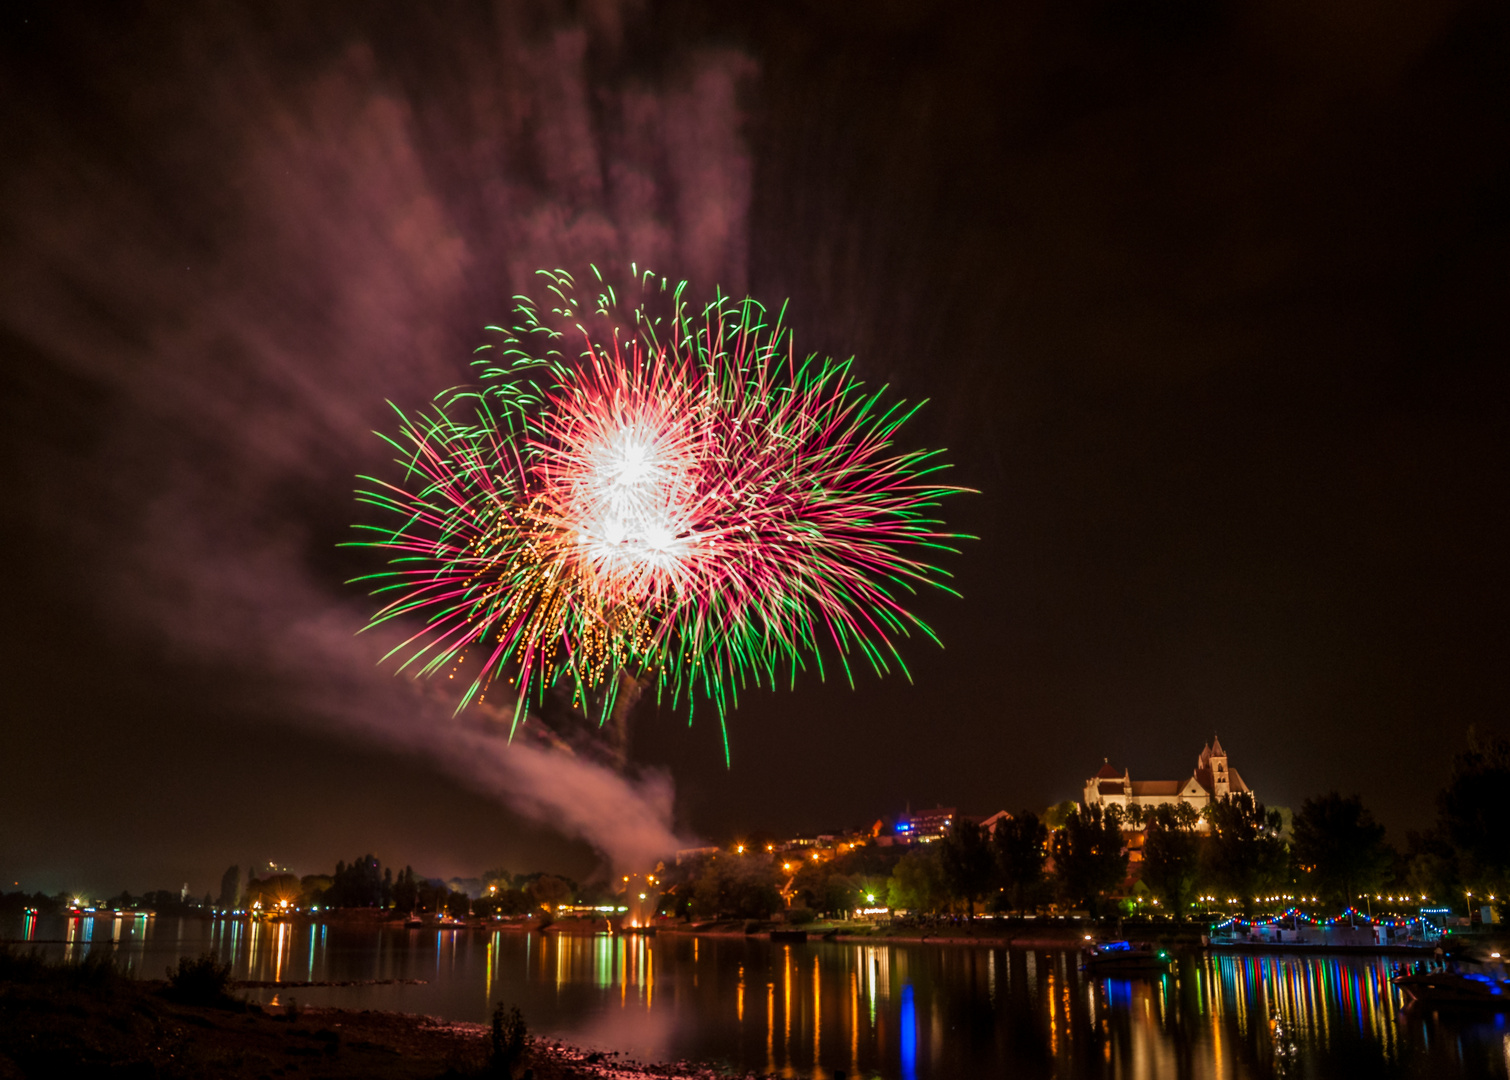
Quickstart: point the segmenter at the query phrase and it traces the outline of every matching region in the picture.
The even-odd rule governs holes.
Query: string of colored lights
[[[1344,924],[1359,924],[1401,927],[1428,921],[1421,916],[1403,917],[1384,914],[1368,914],[1350,906],[1337,915],[1318,917],[1292,906],[1280,914],[1256,916],[1249,918],[1237,915],[1227,916],[1223,921],[1213,924],[1213,929],[1220,929],[1230,925],[1242,927],[1260,927],[1276,925],[1287,920],[1293,920],[1313,926],[1334,926]]]

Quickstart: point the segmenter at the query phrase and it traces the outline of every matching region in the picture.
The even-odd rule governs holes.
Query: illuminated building
[[[903,843],[927,843],[941,838],[948,833],[956,814],[955,808],[940,808],[907,813],[900,817],[895,828],[896,840]]]
[[[1086,780],[1083,801],[1086,806],[1119,806],[1124,812],[1133,805],[1148,810],[1161,805],[1190,804],[1198,813],[1213,801],[1230,795],[1241,794],[1253,795],[1253,791],[1229,764],[1227,754],[1217,739],[1202,749],[1192,776],[1184,781],[1174,780],[1134,781],[1126,768],[1120,773],[1107,762],[1094,777]],[[1198,828],[1207,828],[1203,820]]]

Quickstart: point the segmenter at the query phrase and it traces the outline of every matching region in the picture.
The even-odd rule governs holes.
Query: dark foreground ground
[[[266,1010],[231,998],[214,1005],[176,1003],[163,996],[167,984],[131,980],[108,968],[83,965],[0,975],[0,1080],[85,1077],[175,1080],[179,1078],[370,1078],[374,1080],[502,1077],[506,1074],[490,1063],[491,1033],[489,1027],[404,1014],[328,1009]],[[726,1074],[687,1063],[644,1065],[551,1042],[533,1041],[513,1076],[517,1080],[529,1069],[536,1080],[635,1080],[652,1077],[715,1078]]]

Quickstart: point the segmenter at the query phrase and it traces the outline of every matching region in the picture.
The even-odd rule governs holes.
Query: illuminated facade
[[[899,819],[895,828],[897,842],[908,843],[927,843],[941,838],[947,834],[954,820],[956,812],[955,808],[939,808],[906,814]]]
[[[1086,806],[1118,806],[1125,812],[1135,805],[1147,811],[1161,805],[1189,804],[1198,812],[1214,801],[1233,794],[1254,794],[1235,769],[1230,768],[1228,757],[1219,740],[1215,740],[1203,748],[1192,776],[1183,781],[1134,781],[1126,768],[1120,773],[1107,762],[1094,777],[1086,780],[1083,801]],[[1204,830],[1207,826],[1203,820],[1199,827]]]

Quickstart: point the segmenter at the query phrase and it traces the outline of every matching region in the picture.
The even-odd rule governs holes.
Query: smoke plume
[[[427,759],[463,783],[587,842],[619,865],[641,864],[676,847],[669,776],[627,773],[528,737],[507,744],[485,712],[453,717],[447,700],[377,664],[383,635],[357,635],[371,604],[341,580],[362,568],[335,550],[352,512],[352,474],[382,466],[386,399],[411,409],[467,379],[468,354],[538,268],[640,265],[730,291],[743,289],[750,164],[740,133],[739,91],[756,73],[742,54],[687,46],[660,70],[626,63],[622,42],[640,17],[633,7],[598,3],[573,16],[536,5],[416,10],[401,32],[329,25],[302,5],[271,9],[260,19],[217,13],[187,26],[164,11],[129,29],[102,69],[78,76],[98,92],[83,105],[54,84],[0,74],[0,91],[19,102],[0,223],[17,251],[0,286],[0,323],[13,340],[49,357],[78,391],[66,404],[91,434],[68,448],[69,480],[24,492],[125,634],[152,633],[189,661],[239,669],[265,680],[271,711]],[[81,26],[80,67],[105,51]]]

